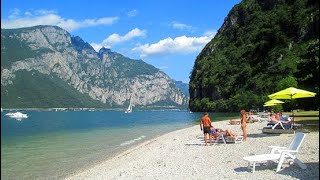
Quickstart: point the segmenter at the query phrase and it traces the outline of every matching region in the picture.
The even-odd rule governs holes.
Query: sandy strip
[[[141,144],[124,152],[119,155],[100,164],[92,168],[67,178],[68,179],[129,179],[196,179],[241,179],[245,180],[250,179],[319,179],[319,132],[306,133],[306,137],[297,156],[302,161],[307,165],[307,170],[302,170],[296,165],[290,165],[287,163],[283,164],[284,169],[278,173],[274,172],[278,164],[272,162],[258,166],[257,164],[255,173],[248,172],[247,163],[242,157],[254,154],[270,153],[268,146],[273,145],[288,146],[292,139],[293,134],[283,134],[274,136],[265,134],[262,134],[262,129],[266,124],[265,122],[261,123],[256,122],[248,125],[248,135],[247,142],[239,144],[231,144],[215,143],[211,146],[204,146],[203,135],[198,125],[188,128],[172,132]],[[225,129],[230,129],[238,134],[241,134],[240,125],[228,125],[227,121],[213,122],[213,126]]]

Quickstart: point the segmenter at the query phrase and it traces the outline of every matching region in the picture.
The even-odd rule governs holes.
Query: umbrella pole
[[[292,127],[294,130],[294,116],[293,107],[294,109],[292,98],[292,94],[291,96],[291,104],[292,108],[291,106],[292,112]]]

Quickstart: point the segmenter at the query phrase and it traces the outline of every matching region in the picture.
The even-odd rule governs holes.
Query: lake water
[[[29,117],[20,121],[15,119],[10,119],[3,115],[9,111],[1,112],[1,178],[6,179],[61,179],[70,174],[78,172],[82,169],[87,168],[107,159],[131,147],[150,139],[169,132],[179,129],[186,128],[199,123],[198,121],[203,113],[190,113],[187,111],[137,111],[127,114],[121,111],[63,111],[59,112],[45,111],[24,111]],[[214,113],[210,115],[213,121],[233,118],[238,115],[235,113]]]

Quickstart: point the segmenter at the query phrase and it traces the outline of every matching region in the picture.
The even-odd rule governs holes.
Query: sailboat
[[[128,107],[126,111],[124,112],[127,113],[131,113],[132,111],[132,98],[130,96],[130,102]]]

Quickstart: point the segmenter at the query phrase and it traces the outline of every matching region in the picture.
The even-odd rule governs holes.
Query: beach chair
[[[288,159],[290,163],[296,163],[301,167],[299,168],[305,169],[307,168],[305,164],[304,164],[295,156],[298,152],[301,145],[305,137],[305,133],[296,133],[294,136],[292,141],[289,147],[271,146],[268,147],[272,149],[270,154],[267,154],[255,155],[251,156],[243,157],[244,160],[248,161],[248,168],[251,169],[251,163],[252,165],[252,170],[253,174],[255,171],[255,167],[256,163],[260,162],[269,161],[278,161],[276,172],[279,172],[285,159]]]
[[[281,127],[283,129],[291,129],[292,127],[292,121],[290,121],[286,123],[285,123],[282,121],[278,121],[277,123],[271,122],[268,123],[267,126],[272,126],[272,129],[276,129],[277,127]]]
[[[217,143],[221,140],[222,140],[224,144],[231,143],[236,143],[234,144],[241,143],[243,142],[243,136],[238,136],[234,138],[230,136],[226,136],[224,133],[220,133],[218,136],[218,137],[215,138],[213,142]]]
[[[226,136],[228,137],[225,137],[226,142],[228,143],[228,142],[237,144],[238,143],[242,143],[243,141],[243,136],[238,136],[234,138],[230,136]]]
[[[226,140],[224,135],[225,134],[221,133],[218,135],[219,136],[215,138],[214,143],[218,143],[220,141],[218,140],[222,140],[224,143],[225,144],[226,144]]]
[[[284,127],[282,122],[280,121],[276,122],[278,123],[270,122],[266,125],[268,126],[272,126],[272,129],[274,129],[278,126],[281,126],[282,129],[285,129],[285,127]]]

